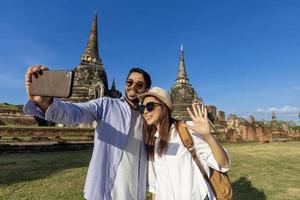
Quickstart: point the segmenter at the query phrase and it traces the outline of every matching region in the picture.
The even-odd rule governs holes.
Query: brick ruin
[[[0,126],[8,125],[12,125],[29,126],[33,126],[37,125],[37,121],[32,116],[26,115],[23,112],[21,107],[20,109],[16,110],[0,109]]]
[[[280,141],[284,141],[288,139],[300,139],[300,135],[299,130],[295,130],[291,129],[284,123],[280,123],[276,118],[275,113],[272,114],[272,120],[270,125],[265,124],[262,122],[258,121],[257,122],[253,116],[249,116],[248,120],[238,117],[234,114],[230,114],[226,120],[224,111],[219,111],[216,106],[212,105],[206,105],[208,113],[208,117],[214,126],[213,131],[215,135],[219,140],[232,142],[247,141],[251,141],[270,142],[276,140]],[[197,102],[204,104],[203,100],[197,96],[197,94],[193,87],[189,82],[189,80],[186,71],[184,59],[183,49],[181,46],[179,64],[178,68],[178,72],[175,83],[171,88],[170,93],[174,103],[174,109],[172,116],[177,119],[187,120],[191,120],[186,110],[186,106],[191,106],[192,103]]]
[[[176,119],[188,120],[189,116],[186,109],[188,105],[189,106],[193,103],[203,103],[202,99],[198,97],[196,92],[190,83],[187,75],[185,66],[184,57],[183,47],[181,45],[179,64],[178,71],[175,84],[172,87],[170,93],[171,97],[173,101],[174,109],[172,113],[172,117]]]
[[[99,56],[98,43],[98,33],[97,14],[95,14],[90,33],[85,50],[81,57],[80,62],[78,66],[74,68],[75,74],[73,89],[71,97],[64,100],[75,102],[85,102],[90,100],[99,98],[104,96],[108,96],[114,98],[118,98],[122,96],[121,92],[116,89],[114,79],[111,86],[109,89],[107,75],[104,68],[101,57]]]

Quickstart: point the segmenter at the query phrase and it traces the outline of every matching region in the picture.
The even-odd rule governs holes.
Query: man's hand
[[[32,81],[32,77],[37,78],[42,74],[42,71],[44,71],[48,70],[48,68],[44,66],[40,65],[36,65],[36,66],[29,67],[25,75],[25,85],[27,94],[29,99],[35,102],[41,109],[45,111],[52,102],[52,98],[50,97],[35,96],[31,96],[29,93],[29,89]]]

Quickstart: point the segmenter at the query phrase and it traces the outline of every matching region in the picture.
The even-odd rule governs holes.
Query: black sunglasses
[[[162,105],[161,104],[153,102],[149,102],[145,105],[140,105],[139,104],[138,109],[141,113],[145,113],[144,112],[146,108],[148,112],[150,112],[154,110],[156,106]]]
[[[131,87],[134,83],[134,87],[137,89],[142,89],[144,87],[145,83],[146,82],[138,81],[136,82],[131,79],[128,79],[126,82],[126,86],[129,87]]]

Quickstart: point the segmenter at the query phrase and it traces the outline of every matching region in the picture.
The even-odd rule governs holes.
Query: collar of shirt
[[[175,129],[175,125],[173,123],[170,128],[169,132],[171,132],[171,134],[174,134],[174,131],[173,130]],[[159,132],[157,130],[156,133],[155,132],[154,137],[159,138],[160,138]]]

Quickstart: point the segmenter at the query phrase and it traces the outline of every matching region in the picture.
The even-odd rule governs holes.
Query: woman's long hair
[[[171,125],[176,121],[171,117],[171,112],[169,108],[163,102],[158,99],[156,99],[160,102],[161,106],[161,111],[162,111],[159,119],[160,129],[159,136],[160,134],[160,140],[158,146],[158,155],[160,156],[166,151],[168,146],[168,142],[170,138],[170,129]],[[147,124],[144,118],[144,141],[147,146],[148,154],[149,158],[153,158],[154,154],[154,147],[156,138],[154,136],[157,130],[155,126],[153,125],[147,125]]]

